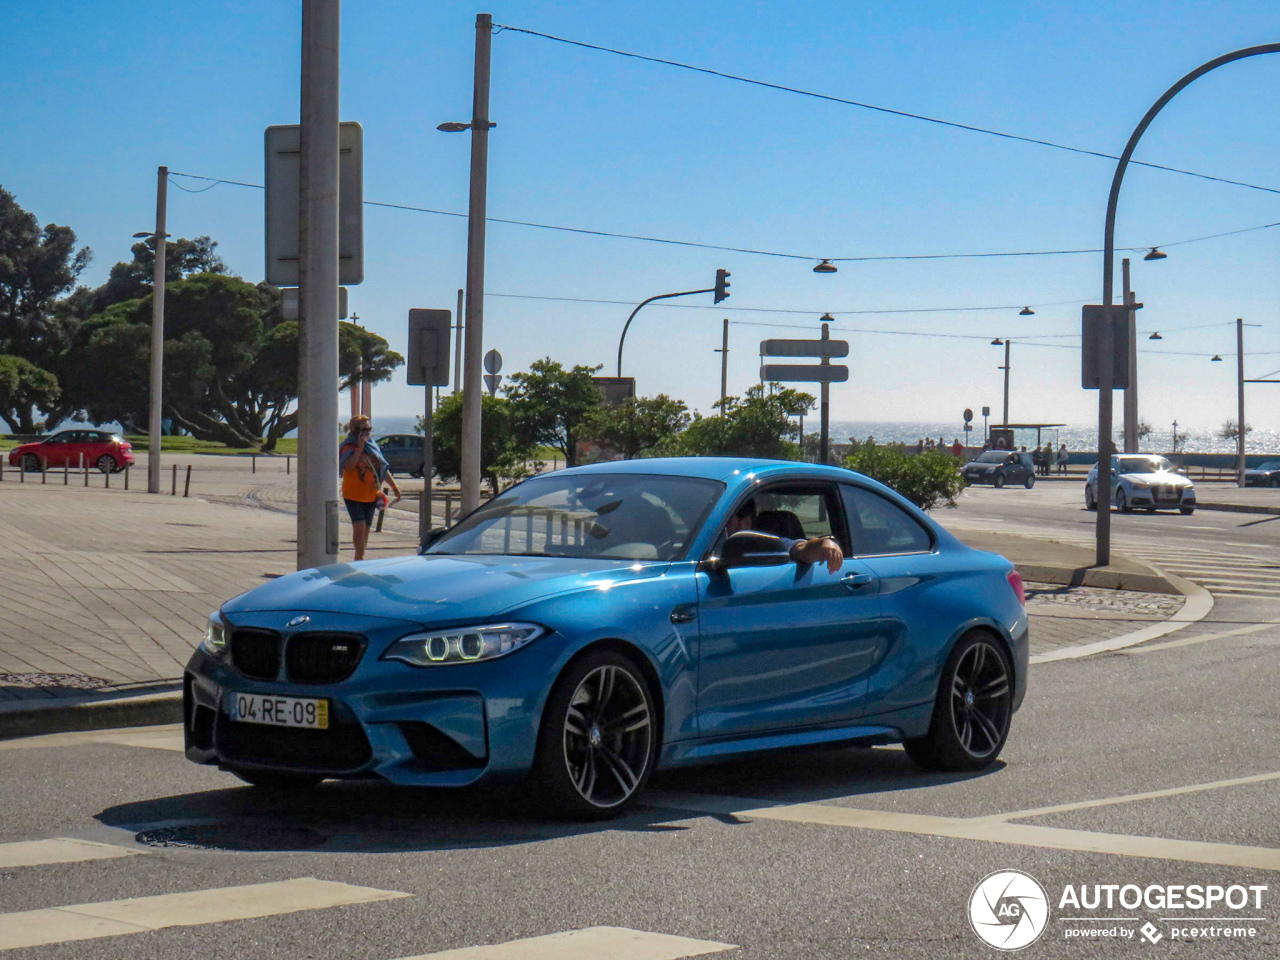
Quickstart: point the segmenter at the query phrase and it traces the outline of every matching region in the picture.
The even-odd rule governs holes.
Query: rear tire
[[[998,489],[1003,487],[1006,481],[1004,474],[996,474],[994,477],[992,482],[994,487]]]
[[[1274,487],[1280,487],[1280,478],[1272,478],[1270,481],[1269,486]]]
[[[975,771],[987,767],[997,759],[1007,739],[1012,717],[1013,673],[1009,658],[998,638],[986,632],[973,632],[961,639],[949,656],[941,676],[929,730],[924,738],[905,741],[904,747],[909,757],[925,770],[957,772]]]
[[[244,782],[261,790],[277,792],[296,792],[312,789],[325,779],[322,775],[269,770],[245,769],[235,768],[230,771]]]
[[[656,763],[658,739],[654,701],[646,679],[631,659],[612,651],[599,651],[580,658],[559,678],[548,699],[541,724],[532,779],[544,808],[552,816],[583,820],[598,820],[616,816],[625,810],[643,790]]]
[[[1193,507],[1180,507],[1180,513],[1185,516],[1193,515],[1195,508]]]

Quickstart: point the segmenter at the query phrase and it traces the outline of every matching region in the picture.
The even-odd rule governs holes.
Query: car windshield
[[[1162,457],[1147,457],[1131,458],[1117,458],[1117,469],[1124,474],[1149,474],[1163,472],[1174,472],[1174,468],[1170,461]]]
[[[1275,471],[1280,470],[1280,461],[1267,461],[1252,469],[1262,471]]]
[[[989,451],[982,454],[978,457],[976,462],[985,463],[1004,463],[1009,453],[1000,451]]]
[[[676,560],[682,555],[725,486],[718,481],[674,476],[616,474],[583,474],[558,477],[553,475],[525,481],[486,504],[427,548],[426,554],[549,556],[629,560]]]

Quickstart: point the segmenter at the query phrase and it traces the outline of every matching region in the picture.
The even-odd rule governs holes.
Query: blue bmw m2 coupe
[[[1027,687],[1028,634],[1021,580],[1007,559],[967,547],[893,491],[850,470],[787,462],[721,458],[628,460],[560,471],[518,484],[427,541],[419,555],[300,570],[235,598],[210,617],[205,638],[185,670],[185,754],[195,763],[219,765],[252,784],[274,788],[306,788],[326,778],[381,778],[402,785],[455,786],[528,777],[553,814],[584,818],[614,815],[637,797],[654,770],[761,751],[821,744],[868,745],[901,742],[912,759],[929,770],[977,770],[997,759]],[[797,550],[816,538],[833,538],[844,560],[806,563]]]

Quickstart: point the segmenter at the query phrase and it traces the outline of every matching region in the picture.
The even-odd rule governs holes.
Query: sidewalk
[[[0,624],[0,738],[30,729],[32,709],[52,719],[57,706],[103,705],[141,693],[163,693],[154,703],[176,716],[176,694],[185,662],[202,637],[207,614],[228,598],[296,568],[295,478],[286,474],[284,461],[259,457],[255,474],[246,457],[181,456],[177,497],[170,495],[171,472],[166,469],[162,495],[145,493],[145,456],[138,461],[127,492],[118,474],[106,490],[102,474],[90,473],[90,487],[73,474],[65,487],[60,474],[18,482],[16,472],[6,470],[0,489],[0,576],[8,591]],[[1049,654],[1074,645],[1081,647],[1169,617],[1183,604],[1175,588],[1148,567],[1121,560],[1106,570],[1089,570],[1079,547],[1003,536],[996,542],[965,534],[977,546],[1011,555],[1028,581],[1033,654]],[[417,515],[411,511],[391,510],[370,544],[370,557],[412,553],[417,547]],[[182,497],[186,463],[193,463],[190,498]],[[343,557],[350,558],[349,524],[343,515]],[[90,719],[63,720],[75,727],[95,724]]]

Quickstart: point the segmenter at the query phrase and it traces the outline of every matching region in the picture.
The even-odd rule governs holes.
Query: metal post
[[[192,465],[188,464],[186,469],[186,473],[184,487],[184,498],[189,497],[189,490],[191,481]]]
[[[1124,453],[1139,453],[1139,435],[1136,324],[1136,311],[1132,308],[1137,299],[1130,286],[1130,260],[1125,257],[1122,261],[1122,272],[1123,302],[1130,307],[1126,312],[1126,334],[1128,341],[1128,385],[1124,390],[1123,403]]]
[[[729,321],[726,317],[723,321],[721,356],[721,390],[720,394],[721,406],[720,405],[721,415],[725,414],[725,403],[727,396],[727,358],[729,350]]]
[[[821,384],[821,419],[818,462],[824,465],[828,463],[829,420],[829,397],[830,385],[828,381],[824,379]],[[829,331],[829,324],[824,322],[821,329],[821,340],[830,340]],[[830,366],[830,359],[824,355],[820,361],[822,366]]]
[[[489,127],[489,96],[492,17],[488,14],[478,14],[476,20],[476,37],[474,75],[467,265],[465,367],[461,446],[461,489],[462,511],[468,513],[479,506],[480,496],[483,324],[485,235],[487,200],[487,158]]]
[[[176,496],[176,486],[178,465],[175,462],[172,467],[171,496]]]
[[[457,308],[455,314],[455,323],[454,327],[455,335],[454,380],[452,393],[457,394],[461,389],[462,379],[463,349],[465,322],[464,323],[465,291],[460,288],[457,292]]]
[[[69,459],[64,458],[64,486],[69,485]],[[126,490],[127,488],[127,468],[126,466]],[[2,473],[0,473],[0,477],[2,477]]]
[[[131,465],[126,465],[124,472],[124,489],[129,491],[130,479],[130,473]],[[64,477],[64,486],[65,484],[65,475]]]
[[[46,482],[47,466],[47,458],[41,457],[41,482],[43,486]]]
[[[300,569],[336,562],[338,551],[337,496],[338,353],[339,77],[340,0],[303,0],[300,152],[300,290],[299,455],[297,534],[297,564]]]
[[[432,474],[434,467],[433,432],[432,386],[428,384],[424,389],[426,399],[423,429],[423,488],[421,492],[419,516],[419,536],[420,542],[429,534],[432,527]]]
[[[1246,435],[1244,377],[1243,322],[1242,317],[1236,320],[1237,334],[1238,407],[1237,430],[1238,434],[1237,479],[1237,486],[1241,488],[1245,486],[1246,457],[1245,448]]]
[[[1003,413],[1002,424],[1007,433],[1008,430],[1009,418],[1009,397],[1010,375],[1010,357],[1011,341],[1006,339],[1004,344],[1005,354],[1003,370],[1004,374],[1003,397]]]
[[[154,236],[155,256],[153,280],[153,307],[151,347],[148,468],[148,493],[160,493],[162,399],[163,387],[164,313],[167,243],[166,221],[168,167],[159,165],[157,175],[156,227]]]

